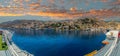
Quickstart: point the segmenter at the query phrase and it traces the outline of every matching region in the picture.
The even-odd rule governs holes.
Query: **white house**
[[[120,31],[118,30],[113,30],[106,33],[107,38],[112,39],[117,38],[115,37],[119,38],[118,37],[120,38]]]

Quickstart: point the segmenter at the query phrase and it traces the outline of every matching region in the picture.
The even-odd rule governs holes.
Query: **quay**
[[[105,44],[105,46],[99,50],[96,50],[90,53],[85,55],[86,56],[120,56],[120,31],[118,30],[112,30],[106,33],[106,39],[101,43]]]
[[[7,30],[1,30],[0,28],[0,31],[2,31],[3,41],[6,42],[6,43],[8,47],[8,49],[6,50],[2,50],[0,51],[0,55],[5,56],[34,56],[34,55],[27,52],[28,51],[21,50],[18,46],[14,44],[15,43],[11,41],[11,40],[13,33]]]
[[[109,42],[109,44],[106,44],[103,48],[98,51],[96,52],[98,53],[93,56],[119,56],[120,54],[120,40],[119,42],[120,38],[120,31],[118,30],[112,30],[106,33],[106,39],[103,41]]]

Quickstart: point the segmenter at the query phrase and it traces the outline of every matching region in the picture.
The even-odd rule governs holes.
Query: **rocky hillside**
[[[53,29],[60,30],[58,29],[65,30],[83,30],[94,29],[105,28],[110,24],[110,26],[113,24],[111,24],[107,22],[105,22],[101,20],[94,18],[85,18],[83,19],[70,20],[56,21],[45,21],[31,20],[18,20],[7,22],[1,23],[0,26],[2,28],[13,28],[17,29],[15,28],[20,29]],[[115,24],[114,22],[114,26],[117,26],[116,22]]]

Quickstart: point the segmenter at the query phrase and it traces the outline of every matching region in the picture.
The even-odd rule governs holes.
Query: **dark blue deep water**
[[[103,32],[99,31],[90,32],[86,31],[62,31],[46,30],[36,30],[38,31],[32,30],[15,30],[15,32],[12,39],[15,44],[20,48],[23,50],[25,50],[32,54],[34,54],[36,56],[82,56],[92,51],[97,50],[98,50],[104,46],[101,42],[105,39],[105,34]]]

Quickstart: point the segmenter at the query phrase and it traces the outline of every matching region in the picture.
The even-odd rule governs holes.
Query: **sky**
[[[9,6],[13,7],[11,6],[23,7],[27,8],[30,6],[28,5],[33,5],[33,7],[36,3],[36,5],[39,4],[39,6],[49,6],[47,7],[62,9],[62,8],[66,9],[70,9],[72,7],[76,7],[79,11],[81,9],[85,10],[96,9],[111,8],[113,4],[118,5],[120,2],[120,0],[0,0],[0,5],[3,7],[7,7],[7,6],[11,7]]]
[[[119,9],[120,5],[120,0],[0,0],[0,8],[4,8],[2,9],[5,10],[7,12],[11,11],[13,12],[20,9],[20,10],[19,13],[24,13],[34,11],[39,11],[43,10],[41,11],[54,9],[65,10],[63,9],[67,10],[71,10],[69,9],[74,8],[77,10],[89,11],[93,9],[95,10],[99,10],[103,9],[104,10],[113,8],[111,9],[118,9],[119,11],[120,7]],[[28,18],[32,19],[33,18],[37,20],[50,20],[50,18],[46,17],[48,18],[38,17],[29,17],[25,16],[25,18],[23,17],[20,18],[19,16],[19,18],[15,17],[14,18],[10,17],[6,17],[0,16],[0,22],[4,22],[9,21],[20,19],[30,19]],[[11,10],[7,10],[8,8],[12,8],[12,7],[16,8],[20,8],[19,9]],[[0,14],[2,11],[3,10],[0,10]],[[120,20],[118,17],[117,20]],[[25,9],[22,9],[23,8]],[[20,12],[21,11],[23,12]]]

